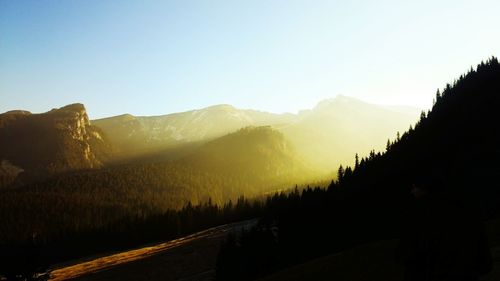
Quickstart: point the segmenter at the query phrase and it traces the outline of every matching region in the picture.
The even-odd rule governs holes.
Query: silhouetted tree
[[[343,181],[344,175],[344,169],[342,165],[340,165],[338,169],[337,178],[339,183]]]

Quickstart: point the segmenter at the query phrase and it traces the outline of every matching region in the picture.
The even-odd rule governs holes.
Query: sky
[[[0,112],[16,109],[43,112],[75,102],[83,103],[92,119],[128,113],[136,115],[159,115],[205,107],[216,104],[230,104],[239,108],[249,108],[278,113],[311,108],[321,100],[341,95],[349,96],[374,103],[429,108],[436,91],[482,61],[500,54],[500,1],[425,1],[335,1],[251,0],[232,1],[202,0],[121,1],[101,0],[44,1],[0,0]]]

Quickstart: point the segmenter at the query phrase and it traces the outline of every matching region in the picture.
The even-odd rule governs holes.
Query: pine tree
[[[341,164],[338,170],[338,181],[339,183],[343,181],[344,175],[344,169],[342,165]]]
[[[441,95],[439,88],[436,93],[436,103],[440,103],[438,102],[440,101],[442,96]]]

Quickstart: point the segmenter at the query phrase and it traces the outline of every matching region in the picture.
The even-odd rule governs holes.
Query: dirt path
[[[70,279],[79,280],[184,280],[210,280],[214,275],[216,257],[221,240],[229,233],[239,231],[243,228],[248,228],[255,224],[255,220],[241,222],[215,227],[184,237],[156,245],[141,248],[118,253],[54,269],[49,280],[66,280]]]

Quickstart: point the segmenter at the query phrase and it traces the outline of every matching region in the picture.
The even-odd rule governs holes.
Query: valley
[[[500,281],[500,49],[500,1],[485,0],[465,1],[200,1],[40,0],[0,1],[0,281],[99,281],[103,280],[248,281]]]

